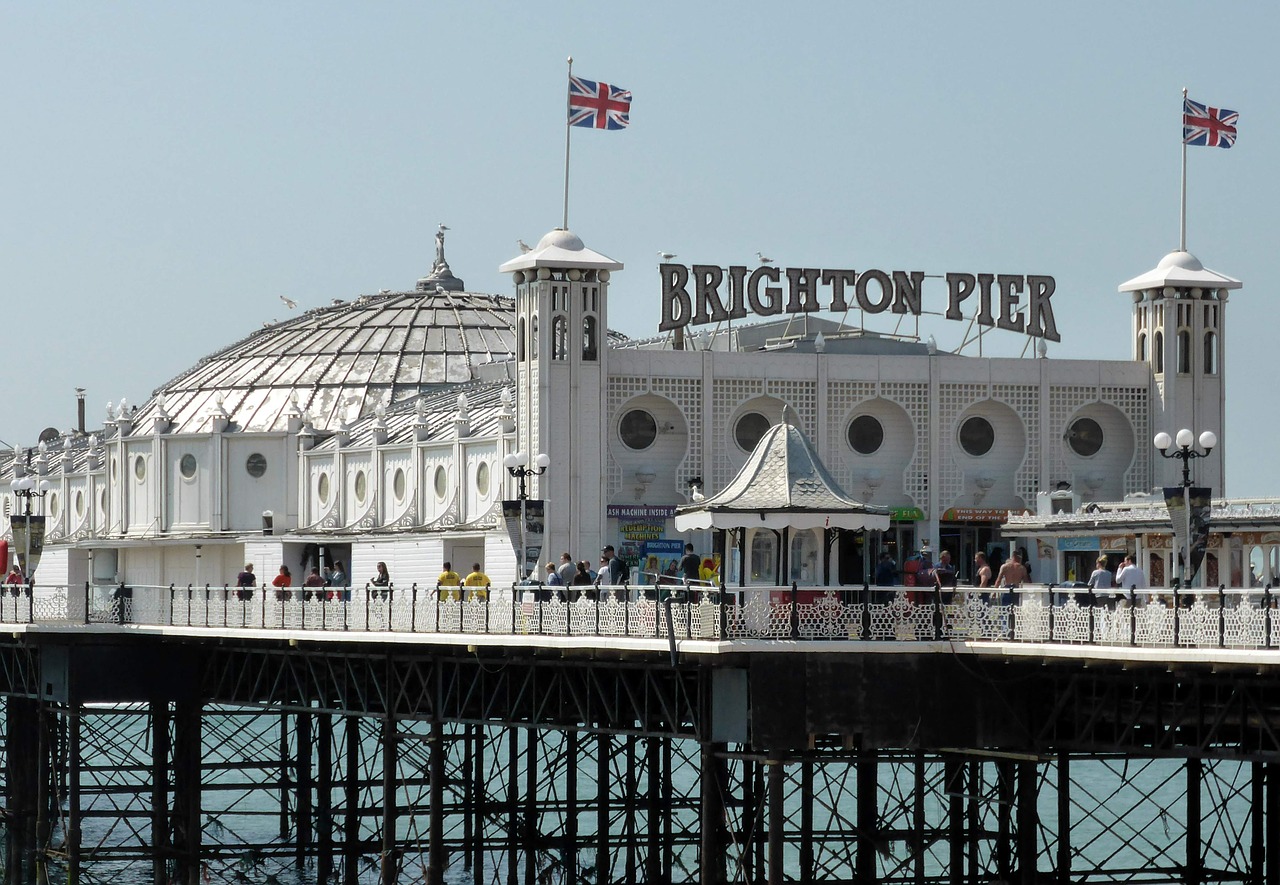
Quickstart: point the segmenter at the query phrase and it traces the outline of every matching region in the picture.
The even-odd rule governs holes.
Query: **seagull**
[[[660,258],[662,258],[664,262],[669,262],[676,257],[676,254],[668,252],[660,251],[658,254]]]
[[[436,293],[442,296],[446,294],[446,292],[442,285],[438,284],[436,286]]]
[[[521,239],[517,239],[517,244],[522,254],[532,251],[532,247],[531,247]]]
[[[448,226],[443,223],[439,223],[438,230],[440,231],[451,230]]]
[[[774,259],[764,256],[761,252],[757,251],[756,253],[760,263],[764,265],[771,264],[774,262]]]
[[[335,306],[341,305],[345,303],[344,299],[338,298],[331,299],[331,304]]]
[[[297,302],[283,295],[279,295],[280,299],[288,309],[295,309],[297,306]]]

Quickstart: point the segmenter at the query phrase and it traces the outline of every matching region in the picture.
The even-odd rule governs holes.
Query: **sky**
[[[6,333],[0,445],[33,445],[42,427],[73,428],[76,387],[86,388],[90,426],[100,426],[107,401],[138,403],[204,356],[290,314],[281,295],[305,309],[383,289],[406,290],[431,269],[437,224],[448,224],[447,260],[470,292],[512,293],[498,266],[563,220],[566,57],[577,74],[632,91],[631,127],[619,132],[573,130],[568,226],[592,248],[625,264],[611,284],[609,326],[638,338],[656,334],[661,308],[658,252],[674,252],[678,263],[755,264],[758,251],[786,266],[1051,274],[1060,342],[1049,345],[1048,358],[1130,358],[1130,300],[1116,289],[1178,247],[1182,88],[1198,101],[1240,111],[1239,138],[1233,149],[1188,148],[1187,248],[1207,266],[1245,282],[1226,305],[1227,425],[1219,431],[1231,496],[1280,496],[1280,472],[1270,447],[1280,425],[1265,367],[1276,340],[1266,271],[1280,227],[1280,179],[1272,167],[1280,140],[1280,5],[1081,2],[866,3],[665,2],[599,4],[454,2],[164,4],[0,2],[0,300]],[[948,351],[960,346],[965,325],[925,316],[920,327]],[[1003,331],[985,336],[985,355],[1022,355],[1026,336]],[[944,289],[925,289],[925,309],[943,310]],[[893,331],[885,316],[868,327]]]

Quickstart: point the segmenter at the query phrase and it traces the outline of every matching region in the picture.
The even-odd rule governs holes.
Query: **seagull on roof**
[[[669,262],[676,257],[677,257],[675,253],[660,251],[658,254],[660,258],[662,258],[664,262]]]
[[[297,302],[283,295],[279,295],[280,299],[285,305],[289,309],[295,309],[297,306]]]
[[[764,256],[761,252],[757,251],[756,254],[759,260],[762,265],[772,264],[775,261],[772,258]]]
[[[436,293],[442,296],[446,294],[446,292],[442,285],[438,284],[436,286]]]
[[[521,239],[517,239],[517,244],[522,254],[532,251],[532,247],[530,246]]]
[[[331,298],[331,304],[335,306],[345,304],[344,300],[340,298]]]

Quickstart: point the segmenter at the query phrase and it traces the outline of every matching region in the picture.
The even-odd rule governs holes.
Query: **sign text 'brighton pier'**
[[[715,265],[660,264],[663,304],[660,331],[745,318],[749,314],[765,316],[826,310],[839,313],[853,308],[874,314],[885,312],[920,316],[925,272],[902,271],[796,268],[730,266],[727,270]],[[965,320],[961,306],[970,298],[976,298],[974,320],[979,324],[1060,342],[1050,299],[1055,290],[1054,277],[1042,275],[946,273],[948,320]]]

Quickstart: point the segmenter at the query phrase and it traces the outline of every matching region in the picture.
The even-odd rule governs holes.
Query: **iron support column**
[[[428,823],[428,852],[426,872],[426,885],[443,885],[444,873],[447,863],[444,846],[444,805],[445,755],[447,751],[443,723],[436,718],[430,723],[431,737],[429,748],[429,791],[430,815]]]
[[[721,775],[721,762],[717,755],[717,750],[721,745],[704,742],[701,746],[700,773],[701,836],[699,881],[700,885],[721,885],[725,880],[725,858],[722,849],[723,841],[724,811],[722,790],[725,780]]]
[[[1201,792],[1203,773],[1203,763],[1201,759],[1191,758],[1186,761],[1187,789],[1186,807],[1187,811],[1186,856],[1186,865],[1187,885],[1200,885],[1204,876],[1201,837],[1202,811],[1201,804]]]
[[[1071,882],[1071,837],[1072,833],[1071,804],[1070,758],[1068,753],[1064,751],[1058,754],[1057,803],[1058,831],[1057,836],[1057,857],[1056,861],[1058,882]]]
[[[171,752],[168,702],[152,702],[149,706],[152,753],[152,804],[151,837],[153,849],[152,868],[152,880],[155,885],[169,885],[168,863],[170,851],[169,788],[169,757]],[[74,742],[73,750],[79,750],[78,737]],[[75,728],[78,735],[79,725],[77,721]]]
[[[1030,761],[1021,761],[1016,764],[1018,768],[1017,781],[1017,876],[1022,885],[1036,885],[1037,881],[1036,873],[1038,816],[1036,804],[1037,798],[1037,763]]]
[[[859,750],[856,764],[857,816],[856,869],[858,882],[869,883],[876,881],[877,865],[877,855],[875,841],[878,825],[877,803],[878,799],[878,759],[875,751]],[[812,802],[812,788],[806,790],[806,807]],[[812,848],[808,848],[810,859],[810,881],[812,878]]]
[[[66,838],[67,858],[67,885],[79,885],[81,872],[81,810],[80,806],[81,794],[80,786],[81,764],[80,748],[82,707],[74,703],[68,710],[68,737],[66,749],[67,759],[67,810],[68,822]]]
[[[785,770],[781,759],[773,758],[766,762],[768,795],[768,885],[782,885],[784,878],[784,823],[785,819],[784,798],[784,785]]]
[[[381,747],[382,757],[382,827],[380,877],[380,885],[395,885],[398,873],[398,864],[396,840],[397,822],[396,796],[397,786],[396,772],[397,766],[397,724],[389,711],[382,722]]]
[[[328,713],[317,714],[318,723],[316,816],[318,827],[317,881],[327,883],[332,879],[334,862],[333,843],[332,796],[333,762],[333,731],[332,716]]]

